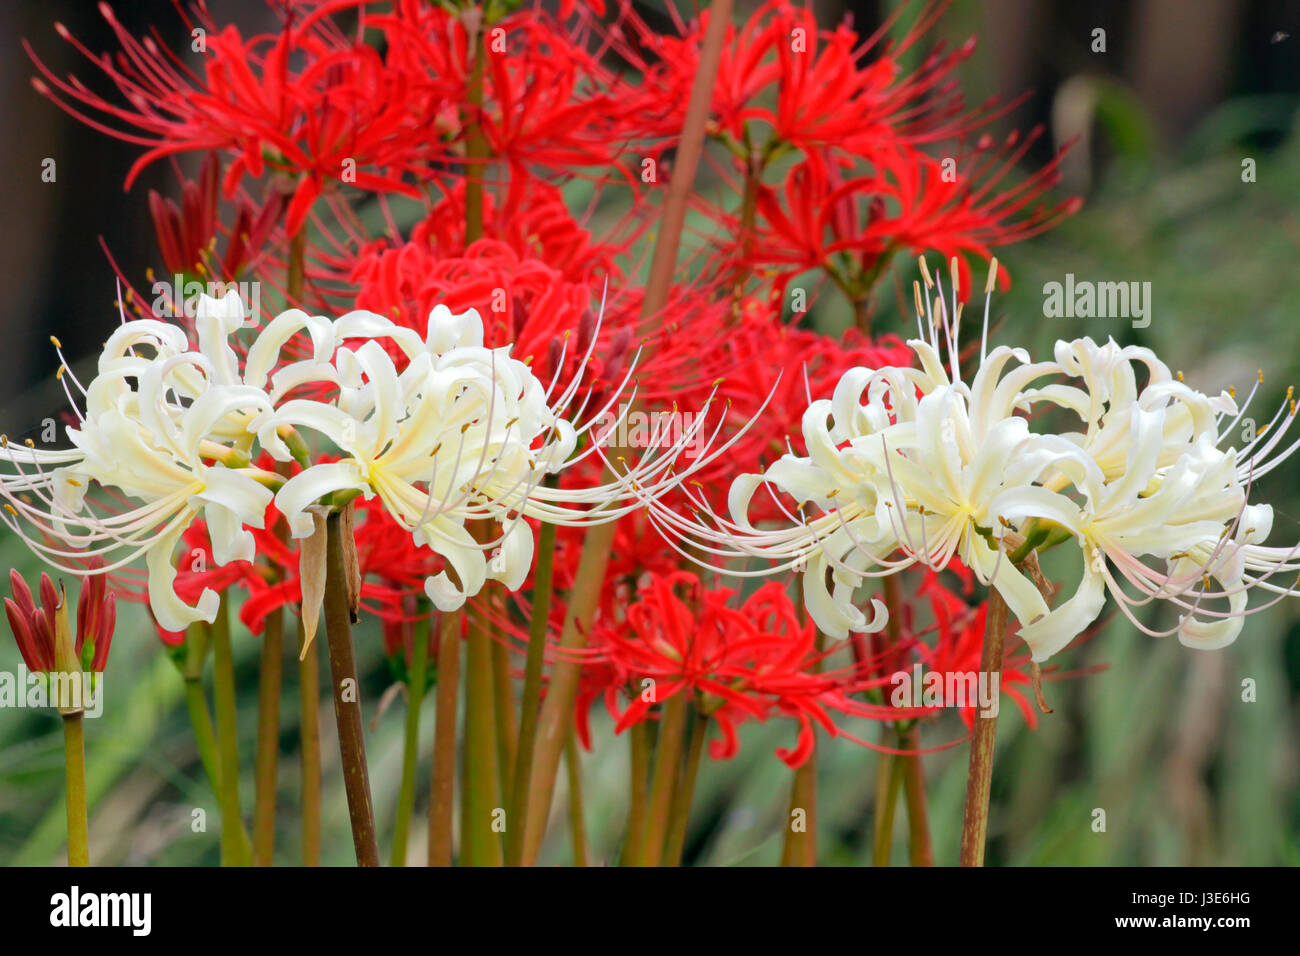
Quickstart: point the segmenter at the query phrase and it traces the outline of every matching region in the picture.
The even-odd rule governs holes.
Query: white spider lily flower
[[[227,384],[229,376],[205,353],[184,351],[185,336],[178,328],[151,320],[124,323],[109,340],[99,361],[99,373],[86,391],[87,412],[78,426],[65,429],[73,449],[53,451],[17,447],[5,440],[0,459],[8,468],[0,478],[6,522],[45,561],[69,573],[82,574],[86,558],[101,557],[110,572],[143,555],[147,563],[149,601],[161,627],[179,631],[197,620],[214,621],[220,600],[215,592],[206,589],[193,607],[175,596],[172,553],[185,529],[201,513],[208,523],[216,564],[252,559],[254,544],[246,526],[260,528],[273,493],[265,482],[273,477],[248,468],[224,466],[247,464],[247,455],[213,440],[216,435],[238,429],[234,422],[250,422],[270,405],[263,392],[240,384]],[[87,494],[96,486],[115,500],[109,503]],[[142,502],[123,511],[119,505],[123,496]]]
[[[641,495],[655,496],[678,485],[717,455],[704,456],[684,472],[672,473],[673,460],[697,438],[702,419],[660,456],[649,455],[613,481],[590,488],[558,489],[542,482],[600,447],[594,446],[575,457],[578,439],[590,426],[576,427],[563,413],[578,389],[577,379],[556,398],[508,348],[484,348],[481,318],[474,309],[455,316],[441,304],[431,311],[425,339],[373,313],[353,312],[335,321],[334,342],[367,338],[358,348],[338,347],[331,371],[321,378],[339,386],[336,402],[299,399],[282,402],[265,413],[255,425],[262,445],[274,456],[287,460],[290,451],[278,434],[286,426],[323,436],[342,452],[341,460],[313,465],[286,481],[275,497],[294,537],[308,536],[313,529],[310,507],[334,495],[378,496],[393,519],[412,532],[415,541],[445,557],[456,578],[444,571],[426,580],[426,593],[440,610],[455,610],[492,579],[513,590],[521,586],[533,562],[533,537],[525,516],[563,525],[613,520],[640,506]],[[486,542],[477,540],[465,523],[485,520],[499,522],[501,532]],[[374,339],[391,337],[408,361],[400,373],[387,350]]]

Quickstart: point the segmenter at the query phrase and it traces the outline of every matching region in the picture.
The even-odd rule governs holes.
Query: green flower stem
[[[87,808],[83,715],[79,712],[63,716],[65,751],[67,828],[68,840],[68,866],[73,867],[89,867],[88,817]]]
[[[223,600],[210,630],[214,669],[214,697],[218,751],[219,782],[218,801],[221,817],[221,862],[223,866],[246,866],[250,861],[250,856],[240,838],[243,825],[240,807],[239,784],[238,736],[235,681],[227,602]]]
[[[693,712],[685,761],[681,769],[674,793],[663,859],[665,865],[680,866],[687,833],[690,809],[709,726],[709,717],[698,712]]]
[[[620,865],[629,866],[634,864],[639,855],[643,837],[646,803],[647,780],[649,771],[650,752],[649,727],[645,721],[640,721],[627,730],[630,754],[629,805],[624,843],[620,859]]]
[[[300,708],[299,728],[300,736],[302,837],[302,865],[310,867],[319,866],[321,853],[321,799],[322,779],[319,718],[320,708],[319,643],[313,642],[300,659],[298,665]],[[303,641],[302,620],[298,618],[299,647]]]
[[[963,866],[983,866],[988,824],[989,803],[995,742],[996,714],[987,716],[978,708],[974,718],[961,841],[960,862]],[[980,670],[992,684],[993,675],[1000,677],[1008,615],[1007,606],[997,590],[990,590]]]
[[[543,522],[540,530],[534,574],[533,605],[524,675],[517,746],[507,817],[507,821],[518,821],[520,825],[514,826],[507,825],[505,862],[509,866],[520,866],[523,849],[524,822],[527,817],[527,807],[540,704],[541,686],[552,594],[556,525]]]
[[[892,853],[893,828],[898,794],[902,781],[902,763],[898,756],[881,751],[878,756],[873,841],[873,865],[880,867],[889,865]],[[891,735],[886,725],[886,738]]]
[[[428,836],[427,866],[450,866],[452,859],[452,829],[456,758],[458,697],[460,675],[461,613],[442,613],[439,624],[438,677],[435,700],[435,731]]]
[[[585,867],[589,865],[589,854],[587,845],[580,756],[576,732],[571,733],[566,746],[565,755],[569,793],[569,817],[572,839],[574,866]]]
[[[429,636],[427,619],[416,623],[413,641],[411,663],[407,681],[407,708],[401,781],[393,839],[392,865],[399,868],[406,865],[409,828],[415,801],[415,790],[418,755],[420,712],[424,698],[427,670]]]
[[[518,739],[511,672],[510,649],[500,637],[497,627],[493,624],[493,634],[490,644],[493,684],[494,717],[498,755],[499,787],[504,800],[512,793],[512,780],[517,758]],[[498,604],[498,613],[507,613]]]
[[[380,865],[364,737],[364,726],[351,632],[351,612],[348,601],[341,513],[334,511],[327,517],[326,560],[326,579],[324,611],[334,705],[341,761],[357,866],[371,867]]]
[[[184,682],[186,703],[199,756],[214,795],[220,795],[220,772],[217,742],[201,683],[198,679],[185,677]]]
[[[274,850],[279,744],[279,713],[283,666],[283,615],[279,608],[271,612],[266,621],[260,658],[257,739],[255,753],[255,800],[254,804],[252,861],[255,866],[271,866]]]
[[[636,863],[641,866],[658,866],[662,861],[674,788],[679,774],[689,705],[686,695],[683,691],[674,695],[663,703],[658,736],[655,749],[655,763],[650,785],[643,840]]]

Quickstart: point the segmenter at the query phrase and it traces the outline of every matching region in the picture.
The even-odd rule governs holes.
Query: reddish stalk
[[[717,0],[710,6],[710,21],[703,40],[699,65],[694,79],[672,175],[668,187],[641,312],[643,318],[657,317],[667,305],[689,198],[702,152],[721,52],[732,11],[732,0]],[[541,847],[560,761],[569,730],[580,669],[575,659],[561,659],[555,666],[539,722],[525,824],[522,863],[532,866]],[[586,536],[560,642],[565,649],[583,648],[599,599],[616,527],[613,522],[593,527]]]
[[[961,841],[960,863],[964,866],[983,866],[987,834],[990,792],[995,743],[996,715],[985,715],[983,709],[977,709],[974,718]],[[991,687],[996,674],[1000,683],[1008,609],[997,590],[990,590],[981,662],[981,676],[986,675]]]

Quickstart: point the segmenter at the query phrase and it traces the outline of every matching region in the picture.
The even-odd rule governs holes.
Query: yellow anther
[[[993,257],[990,262],[990,269],[985,290],[987,296],[992,293],[998,274],[998,261],[996,257]]]
[[[26,446],[34,449],[35,445],[32,439],[29,438],[25,440]]]
[[[955,255],[950,258],[950,275],[954,297],[958,294],[960,288],[959,279],[958,259]]]
[[[921,296],[920,285],[915,279],[913,283],[915,309],[918,316],[924,315],[924,310],[923,301]]]
[[[1264,380],[1264,374],[1261,368],[1257,373],[1257,379],[1260,384],[1262,384]]]
[[[1229,386],[1228,391],[1230,397],[1235,399],[1235,386]]]
[[[1185,381],[1183,373],[1180,369],[1176,374],[1177,379],[1180,383]]]
[[[14,507],[10,503],[5,503],[3,507],[10,514],[15,517],[17,517],[18,513]]]
[[[55,336],[51,334],[50,339],[51,343],[55,346],[56,349],[61,349],[61,343],[59,339]]]
[[[66,365],[61,364],[56,372],[56,381],[61,381],[63,375],[66,370]]]
[[[919,256],[918,260],[925,285],[927,289],[933,288],[934,284],[931,278],[926,261],[924,256]]]

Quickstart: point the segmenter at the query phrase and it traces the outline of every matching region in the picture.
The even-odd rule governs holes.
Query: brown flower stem
[[[662,860],[673,792],[680,769],[688,711],[688,703],[684,691],[670,697],[662,706],[658,737],[655,749],[655,760],[647,803],[644,835],[637,866],[659,866]]]
[[[668,304],[688,202],[701,156],[722,47],[731,18],[733,0],[717,0],[710,6],[710,20],[704,38],[660,222],[641,310],[642,318],[657,318]],[[571,722],[580,668],[576,660],[561,660],[554,668],[539,723],[525,823],[523,863],[531,866],[539,853],[561,756]],[[614,521],[593,527],[586,535],[560,641],[564,649],[583,648],[599,600],[615,532]]]
[[[415,625],[412,646],[411,663],[407,683],[407,703],[402,772],[393,838],[392,863],[393,867],[404,867],[406,863],[409,829],[414,807],[419,752],[418,748],[420,715],[427,679],[428,646],[429,642],[427,618]]]
[[[587,844],[580,755],[576,732],[571,733],[565,749],[565,756],[569,794],[568,802],[574,861],[576,867],[585,867],[589,865],[589,856]]]
[[[627,730],[630,754],[629,805],[624,843],[620,857],[620,865],[629,866],[634,864],[640,854],[645,818],[647,780],[649,771],[650,753],[649,726],[642,720]]]
[[[500,806],[498,757],[496,738],[491,650],[492,637],[488,625],[477,614],[471,613],[469,634],[466,643],[465,690],[465,736],[462,754],[464,791],[462,799],[462,862],[474,866],[500,866],[503,860],[501,843],[498,832],[494,831],[494,813]]]
[[[507,814],[506,866],[519,866],[522,856],[527,804],[540,706],[541,684],[552,595],[556,526],[550,522],[541,524],[534,575],[533,603],[520,712],[518,739]],[[510,821],[517,821],[519,825],[510,825]]]
[[[223,866],[243,866],[249,864],[249,856],[239,836],[243,826],[240,808],[236,695],[227,601],[223,601],[210,631],[214,666],[214,699],[218,748],[219,788],[218,802],[222,819],[221,836],[221,862]]]
[[[452,859],[452,830],[456,764],[457,716],[460,675],[461,613],[443,612],[439,622],[438,677],[435,696],[435,728],[428,840],[427,866],[450,866]]]
[[[902,765],[903,788],[909,823],[909,860],[913,867],[929,867],[934,865],[928,818],[927,799],[922,755],[918,752],[920,748],[920,727],[915,723],[899,734],[899,748],[913,752],[901,755],[896,758]]]
[[[288,269],[286,293],[290,306],[300,307],[304,285],[306,236],[306,228],[302,227],[291,237],[288,258]]]
[[[805,762],[793,772],[790,800],[785,820],[785,832],[782,851],[781,866],[790,867],[811,867],[816,865],[817,771],[817,755],[815,749]],[[802,829],[795,830],[796,814],[802,812]]]
[[[68,866],[73,867],[89,867],[88,823],[83,715],[79,712],[63,716],[64,740],[65,744],[66,802],[68,840]]]
[[[497,634],[490,641],[491,660],[493,680],[493,701],[500,781],[500,793],[505,800],[512,791],[512,782],[517,752],[517,731],[510,658],[511,650]],[[498,606],[498,611],[504,615],[506,611]]]
[[[817,754],[815,746],[805,762],[794,771],[789,805],[786,818],[781,860],[781,866],[792,867],[815,867],[817,858]],[[819,630],[815,639],[818,651],[824,651],[826,638]],[[796,579],[796,607],[801,599],[802,591],[802,579]],[[819,659],[809,668],[812,673],[820,672],[823,662]],[[801,812],[802,816],[801,829],[796,830],[795,825]]]
[[[893,829],[898,794],[902,780],[902,763],[894,754],[879,752],[878,756],[873,841],[873,866],[888,866],[891,858]]]
[[[324,602],[324,615],[340,756],[357,865],[370,867],[380,865],[364,737],[364,726],[351,632],[351,611],[349,606],[347,576],[345,565],[342,517],[338,511],[332,511],[327,518],[326,559],[326,582]]]
[[[709,717],[696,711],[692,717],[685,760],[680,770],[674,792],[663,858],[664,865],[680,866],[687,834],[690,809],[709,726]]]
[[[463,113],[467,167],[465,201],[465,243],[466,247],[483,236],[484,210],[483,177],[489,153],[489,145],[481,128],[480,117],[484,94],[485,34],[481,26],[475,31],[471,31],[469,38],[472,60],[466,98],[467,106]]]
[[[271,866],[274,848],[276,796],[278,772],[279,732],[279,710],[283,665],[283,618],[281,610],[277,608],[267,617],[260,658],[257,738],[255,754],[255,797],[253,823],[252,863],[256,866]]]
[[[322,779],[319,718],[320,700],[319,648],[313,641],[299,661],[300,728],[302,840],[302,864],[311,868],[319,865],[321,850],[321,797]],[[298,626],[300,646],[303,638],[301,617]]]
[[[974,718],[961,840],[960,863],[964,866],[983,866],[988,825],[989,803],[995,743],[996,715],[986,716],[982,709],[977,709]],[[995,675],[1000,679],[1008,611],[1006,604],[996,590],[990,590],[981,662],[981,672],[991,684]]]

